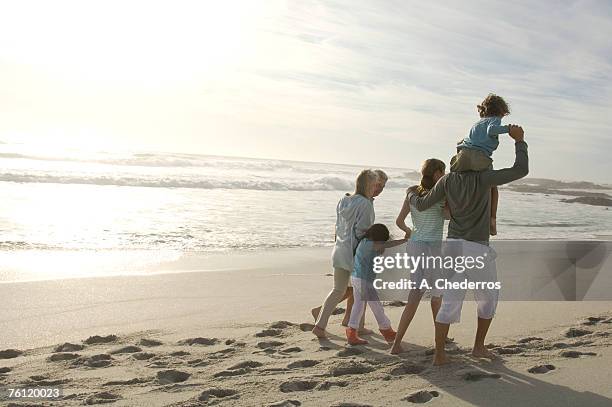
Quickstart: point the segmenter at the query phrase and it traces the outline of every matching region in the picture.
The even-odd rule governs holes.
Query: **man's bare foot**
[[[348,327],[349,319],[343,319],[343,321],[341,323],[342,326],[347,327]]]
[[[491,216],[490,223],[490,235],[493,236],[497,235],[496,220],[496,218],[492,217]]]
[[[363,335],[369,335],[373,334],[373,331],[369,329],[365,328],[361,328],[358,330],[358,334]]]
[[[320,306],[313,308],[311,311],[311,313],[315,321],[315,323],[317,319],[321,310],[321,306]]]
[[[390,354],[395,355],[403,353],[404,351],[403,347],[401,346],[401,342],[399,343],[394,343],[390,351]]]
[[[487,358],[493,360],[493,359],[497,359],[497,355],[496,355],[488,349],[485,347],[479,347],[477,348],[475,347],[472,352],[472,356],[480,358]]]
[[[436,352],[434,355],[433,365],[436,366],[440,366],[445,365],[451,363],[451,360],[447,357],[446,352]]]
[[[325,330],[315,325],[313,329],[312,328],[312,333],[319,338],[326,338],[326,334]]]

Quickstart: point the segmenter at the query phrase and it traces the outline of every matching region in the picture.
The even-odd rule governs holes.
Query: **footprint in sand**
[[[284,393],[294,392],[305,391],[313,390],[319,383],[318,381],[306,380],[292,380],[284,382],[280,385],[280,391]]]
[[[393,368],[389,373],[393,376],[398,376],[412,374],[419,374],[428,368],[426,366],[418,365],[410,363],[402,363],[401,365]]]
[[[146,378],[136,378],[125,380],[120,380],[110,381],[103,384],[103,386],[122,386],[129,385],[142,384],[151,382],[154,379],[150,377]]]
[[[556,369],[555,365],[547,364],[545,365],[539,365],[532,367],[527,370],[529,373],[540,374],[548,373],[548,372]]]
[[[261,349],[266,349],[270,348],[277,347],[284,345],[284,342],[276,341],[264,341],[256,344],[257,347]]]
[[[211,353],[208,355],[210,359],[224,359],[229,357],[237,350],[233,348],[226,348],[221,350]]]
[[[6,374],[10,372],[11,372],[12,369],[9,367],[0,367],[0,374]]]
[[[150,347],[155,347],[163,345],[163,342],[157,340],[142,338],[139,343],[141,346]]]
[[[329,374],[334,377],[342,376],[347,375],[360,374],[369,373],[376,369],[365,364],[352,361],[348,362],[343,362],[334,367],[330,368]]]
[[[287,321],[277,321],[271,324],[270,324],[269,328],[276,329],[286,329],[286,328],[294,326],[295,324],[291,322]]]
[[[463,380],[468,381],[479,381],[486,378],[497,379],[501,378],[501,375],[496,373],[490,373],[479,371],[471,371],[473,372],[468,372],[463,374],[462,376]]]
[[[206,402],[211,401],[211,399],[225,399],[229,398],[232,399],[236,399],[240,396],[236,390],[232,389],[225,389],[213,388],[211,389],[206,389],[198,396],[198,400]]]
[[[239,397],[238,391],[231,389],[213,388],[204,390],[199,396],[197,400],[207,402],[215,398],[226,398],[230,397],[230,398],[234,399]]]
[[[284,400],[277,402],[267,405],[267,407],[297,407],[301,406],[301,402],[297,400]]]
[[[133,353],[132,358],[133,358],[137,360],[147,360],[152,358],[156,355],[154,353],[144,352]]]
[[[61,352],[63,353],[54,353],[46,359],[50,362],[54,362],[72,360],[79,358],[81,355],[74,353],[67,353]]]
[[[209,365],[210,363],[209,361],[199,358],[197,359],[195,359],[187,361],[187,364],[194,367],[200,367]]]
[[[6,349],[1,351],[0,352],[0,359],[8,359],[15,358],[23,354],[23,351],[22,351],[15,349]]]
[[[116,335],[112,334],[111,335],[101,336],[97,335],[91,336],[82,342],[89,345],[96,344],[103,344],[113,342],[117,340],[118,338]]]
[[[135,353],[140,352],[143,350],[139,347],[131,345],[130,345],[123,347],[119,348],[109,351],[110,354],[120,354]]]
[[[300,361],[295,361],[288,364],[287,366],[289,369],[304,368],[312,367],[317,365],[321,362],[320,361],[312,360],[298,360]]]
[[[333,387],[346,387],[350,384],[349,383],[345,381],[324,381],[316,387],[316,390],[321,391],[325,391],[329,390]]]
[[[544,339],[540,337],[525,337],[527,338],[522,338],[517,341],[518,344],[525,344],[530,343],[536,341],[540,341]]]
[[[76,352],[84,349],[84,345],[78,344],[74,344],[66,342],[66,343],[57,346],[53,351],[54,353],[65,352]]]
[[[197,337],[195,338],[190,338],[182,340],[181,340],[177,343],[180,345],[187,345],[191,346],[196,345],[202,345],[209,346],[217,344],[220,341],[216,338],[211,338]]]
[[[84,403],[87,405],[91,405],[108,403],[112,403],[121,399],[121,396],[113,393],[107,392],[99,392],[101,393],[96,393],[86,398]]]
[[[303,350],[302,348],[298,347],[288,347],[290,348],[283,349],[278,352],[283,353],[295,353],[302,352]]]
[[[304,332],[310,332],[314,328],[314,324],[308,323],[300,323],[299,326],[300,330]]]
[[[437,391],[432,391],[422,390],[411,394],[403,398],[402,400],[414,403],[422,404],[430,401],[434,398],[439,397],[440,393]]]
[[[525,349],[522,348],[517,346],[507,346],[509,347],[504,347],[496,348],[493,350],[497,353],[501,355],[506,355],[521,354],[525,353]]]
[[[368,404],[364,404],[353,402],[335,402],[331,404],[330,407],[373,407],[373,406]]]
[[[97,368],[106,367],[111,365],[112,359],[111,355],[107,354],[99,354],[86,357],[82,357],[78,359],[73,362],[74,365],[83,365],[88,367]]]
[[[71,379],[50,379],[49,377],[41,375],[34,375],[29,377],[29,380],[26,384],[30,386],[57,386],[65,384],[71,381]]]
[[[564,332],[564,336],[570,338],[576,337],[580,337],[585,335],[592,334],[593,332],[589,330],[582,329],[576,328],[570,328]]]
[[[584,352],[572,350],[570,351],[564,351],[559,354],[563,357],[570,358],[578,358],[581,356],[596,356],[597,354],[593,352]]]
[[[255,334],[255,337],[272,337],[279,336],[282,334],[282,330],[278,329],[266,329]]]
[[[226,370],[218,372],[213,375],[213,377],[217,378],[222,377],[232,377],[244,375],[249,373],[252,372],[252,369],[248,367],[243,367],[245,368],[241,368],[230,370]]]
[[[237,342],[236,341],[235,339],[227,339],[224,343],[225,345],[229,345],[228,346],[233,344]]]
[[[185,351],[176,351],[171,353],[168,355],[175,357],[179,357],[186,356],[190,355],[190,353]]]
[[[234,365],[228,368],[228,370],[233,370],[245,368],[257,368],[263,366],[263,363],[257,361],[253,361],[247,360]]]
[[[160,384],[170,384],[174,383],[183,382],[187,380],[191,375],[190,373],[180,371],[171,369],[173,370],[169,370],[161,371],[157,372],[157,379]]]
[[[357,347],[346,347],[336,353],[336,356],[341,357],[347,357],[360,355],[364,353],[365,352],[361,349]]]
[[[607,319],[604,317],[589,317],[584,321],[583,320],[582,325],[594,325]]]

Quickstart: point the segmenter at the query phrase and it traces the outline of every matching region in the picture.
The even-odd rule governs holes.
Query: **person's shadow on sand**
[[[377,359],[389,362],[393,360],[423,366],[424,370],[416,374],[431,383],[437,389],[426,389],[439,391],[441,398],[446,393],[474,406],[536,406],[540,407],[581,406],[612,406],[612,399],[589,391],[581,392],[562,385],[551,384],[538,378],[535,374],[509,369],[502,358],[491,361],[474,358],[464,351],[450,353],[453,362],[447,366],[437,367],[431,365],[432,356],[428,355],[429,348],[412,344],[404,344],[407,351],[397,356],[393,356],[388,353],[389,347],[380,335],[369,335],[369,345],[357,347],[365,352],[361,356],[367,359]],[[325,339],[321,344],[336,349],[340,346]]]

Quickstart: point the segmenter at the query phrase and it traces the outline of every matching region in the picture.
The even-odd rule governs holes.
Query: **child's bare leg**
[[[311,313],[313,317],[315,320],[316,321],[320,312],[322,307],[320,306],[319,306],[312,309],[311,308]],[[349,286],[345,292],[344,296],[342,298],[339,302],[340,303],[349,297]],[[350,315],[350,309],[349,311],[349,317]]]
[[[391,354],[398,354],[403,351],[401,344],[404,335],[418,309],[419,303],[422,297],[423,293],[421,290],[411,290],[408,297],[408,300],[403,311],[398,327],[396,336],[392,347],[390,351]]]
[[[497,186],[493,186],[491,189],[491,212],[490,231],[490,235],[495,236],[497,233],[496,224],[496,220],[497,210],[498,204],[499,194]]]
[[[431,298],[431,304],[432,314],[434,322],[435,323],[436,318],[441,306],[442,301],[442,297],[436,296],[435,296]]]
[[[350,318],[353,305],[354,304],[353,291],[352,287],[347,287],[347,289],[343,298],[347,298],[347,304],[343,320],[341,324],[343,326],[348,326],[348,325]]]

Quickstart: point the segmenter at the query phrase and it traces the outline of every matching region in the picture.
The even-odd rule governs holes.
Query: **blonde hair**
[[[388,177],[386,173],[382,170],[381,169],[377,169],[373,171],[375,173],[379,180],[386,183],[388,181]]]
[[[426,160],[423,164],[421,170],[422,177],[419,185],[417,189],[417,193],[422,196],[432,189],[436,182],[433,178],[434,173],[437,171],[445,171],[446,166],[444,162],[438,159],[432,158]]]
[[[369,169],[365,169],[361,171],[356,180],[355,190],[354,194],[359,194],[367,198],[367,191],[368,187],[371,183],[376,181],[377,177],[376,173]]]

